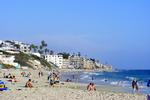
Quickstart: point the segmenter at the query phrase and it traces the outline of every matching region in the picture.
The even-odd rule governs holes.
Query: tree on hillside
[[[97,61],[93,58],[91,58],[89,59],[95,63]]]
[[[41,41],[41,45],[44,49],[44,47],[47,47],[47,43],[43,40]]]
[[[47,43],[43,40],[41,42],[41,46],[40,44],[38,52],[41,54],[45,53],[44,47],[45,49],[47,47]]]
[[[54,51],[52,50],[50,50],[50,55],[53,55],[54,53]]]
[[[77,55],[80,57],[81,55],[81,53],[79,51]]]
[[[34,51],[35,52],[37,52],[38,48],[39,47],[33,44],[31,44],[30,47],[30,49]]]
[[[44,49],[45,54],[49,54],[49,49],[45,48],[47,49]]]
[[[65,59],[68,59],[70,55],[69,53],[64,52],[62,53],[58,53],[59,55],[63,55],[64,60]]]

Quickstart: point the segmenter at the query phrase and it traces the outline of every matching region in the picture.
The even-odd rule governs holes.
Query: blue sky
[[[126,69],[150,69],[150,21],[150,0],[1,0],[0,3],[0,39],[5,40],[9,39],[14,40],[18,40],[30,43],[38,43],[42,40],[45,40],[48,44],[49,48],[54,50],[58,52],[64,51],[72,53],[80,51],[82,55],[87,55],[88,57],[92,57],[98,59],[102,62],[111,64],[117,68]]]

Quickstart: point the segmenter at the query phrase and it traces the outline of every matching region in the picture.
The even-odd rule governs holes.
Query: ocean
[[[147,83],[149,79],[150,81],[150,70],[117,70],[119,71],[109,72],[96,72],[98,71],[92,72],[71,72],[67,73],[69,72],[63,73],[62,77],[63,76],[62,80],[65,81],[67,79],[69,79],[73,81],[74,82],[85,83],[89,84],[87,83],[93,82],[97,85],[100,85],[113,86],[125,88],[122,92],[126,92],[133,93],[132,87],[131,86],[132,80],[136,79],[138,81],[139,91],[140,93],[145,94],[150,94],[150,87],[147,87]]]

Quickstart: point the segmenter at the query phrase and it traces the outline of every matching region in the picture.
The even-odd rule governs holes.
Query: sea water
[[[122,92],[127,92],[131,93],[133,92],[132,89],[131,85],[132,81],[132,80],[136,79],[138,81],[139,91],[140,93],[145,94],[150,94],[150,87],[147,87],[147,83],[149,79],[150,81],[150,70],[117,70],[119,71],[109,72],[97,72],[99,71],[92,72],[94,71],[90,72],[73,72],[66,74],[62,75],[66,78],[62,78],[65,79],[67,78],[70,79],[75,82],[86,83],[94,82],[96,85],[100,85],[113,86],[125,88],[126,89]]]

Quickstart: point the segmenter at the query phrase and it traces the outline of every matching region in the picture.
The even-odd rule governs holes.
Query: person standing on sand
[[[137,80],[133,80],[132,83],[133,92],[137,91],[137,93],[139,89],[138,85]]]
[[[43,72],[41,72],[41,76],[43,76]]]
[[[40,79],[41,76],[41,72],[38,73]]]

